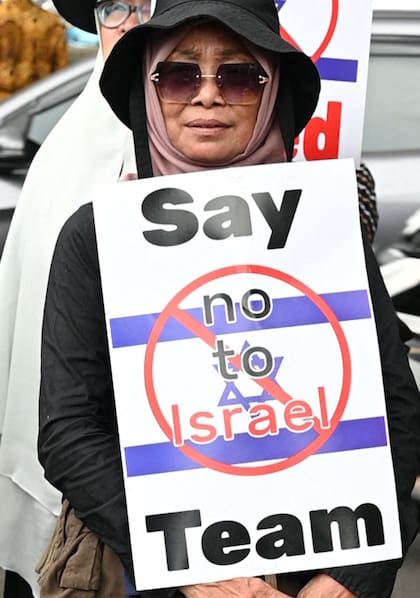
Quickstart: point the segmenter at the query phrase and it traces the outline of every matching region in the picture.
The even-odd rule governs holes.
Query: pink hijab
[[[202,170],[209,167],[208,163],[190,159],[176,149],[169,140],[160,106],[160,102],[154,85],[149,76],[156,70],[157,63],[166,59],[188,32],[196,23],[177,28],[174,32],[156,34],[148,44],[145,60],[145,89],[147,120],[151,158],[154,175],[165,175]],[[282,162],[286,161],[286,154],[278,120],[275,116],[275,107],[280,76],[279,67],[274,67],[265,53],[255,46],[243,40],[244,44],[248,50],[262,66],[269,76],[269,81],[264,88],[256,123],[253,134],[244,152],[230,160],[212,164],[215,168],[219,167],[262,164]]]

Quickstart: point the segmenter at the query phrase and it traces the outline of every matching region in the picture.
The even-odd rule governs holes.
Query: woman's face
[[[109,28],[102,25],[99,26],[99,30],[100,34],[102,51],[104,59],[107,58],[116,42],[128,31],[132,28],[140,24],[137,14],[135,12],[131,12],[129,17],[122,23],[116,27]],[[151,0],[124,0],[126,4],[133,6],[140,6],[144,8],[142,15],[142,22],[145,22],[150,19],[151,7]],[[118,6],[122,2],[114,2],[110,0],[106,7],[110,14],[114,14],[118,13]]]
[[[227,104],[213,78],[203,78],[197,94],[186,104],[180,104],[161,102],[161,107],[169,139],[175,148],[189,158],[209,164],[228,161],[244,151],[253,133],[261,100],[261,92],[255,104],[248,105]],[[214,75],[221,63],[256,63],[255,59],[242,44],[239,38],[225,28],[215,23],[199,26],[187,34],[167,58],[168,61],[190,62],[199,64],[202,75]]]

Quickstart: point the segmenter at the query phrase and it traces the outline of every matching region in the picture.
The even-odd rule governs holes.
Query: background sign
[[[165,587],[244,576],[383,560],[400,556],[400,537],[375,325],[372,315],[360,233],[357,192],[352,159],[236,168],[162,177],[102,187],[94,204],[100,262],[137,585],[138,589]]]
[[[318,0],[312,3],[305,0],[276,0],[283,37],[312,57],[320,73],[322,81],[320,101],[313,117],[297,140],[295,148],[295,156],[297,160],[312,160],[348,157],[353,157],[357,164],[360,163],[367,82],[372,14],[372,0]]]

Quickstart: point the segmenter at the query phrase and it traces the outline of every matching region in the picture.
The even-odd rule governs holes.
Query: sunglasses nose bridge
[[[200,101],[204,104],[210,104],[216,101],[218,103],[226,103],[222,93],[221,87],[219,83],[219,79],[217,74],[201,74],[198,78],[198,87],[197,92],[194,97],[192,101]]]

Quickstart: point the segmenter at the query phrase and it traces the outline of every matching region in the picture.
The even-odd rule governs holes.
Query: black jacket
[[[127,516],[108,347],[92,208],[90,204],[79,209],[66,223],[59,237],[53,259],[47,293],[43,329],[40,410],[39,457],[47,478],[69,501],[82,521],[106,543],[116,551],[128,572],[132,569]],[[369,244],[365,247],[367,267],[380,347],[391,442],[396,478],[404,553],[416,535],[416,509],[409,498],[416,474],[416,447],[414,439],[419,426],[419,396],[407,362],[406,353],[399,338],[396,318]],[[400,560],[334,568],[326,571],[361,598],[385,598],[390,596]]]

